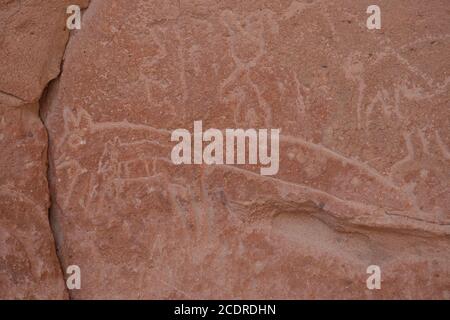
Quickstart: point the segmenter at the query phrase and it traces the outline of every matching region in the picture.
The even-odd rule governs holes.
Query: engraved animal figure
[[[248,124],[261,122],[268,127],[272,120],[272,112],[271,108],[263,97],[263,93],[257,83],[252,79],[251,74],[252,69],[256,67],[266,52],[264,35],[266,30],[266,25],[268,25],[268,30],[273,33],[277,32],[276,23],[273,18],[270,11],[265,11],[254,13],[244,18],[239,17],[229,10],[222,11],[221,18],[229,33],[228,42],[230,55],[235,65],[233,72],[221,83],[219,93],[224,103],[229,104],[234,108],[235,118],[235,124]],[[256,104],[250,102],[252,98],[256,100]],[[255,118],[259,120],[255,122]]]

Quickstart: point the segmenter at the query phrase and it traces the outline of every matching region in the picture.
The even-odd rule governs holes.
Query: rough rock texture
[[[57,239],[64,267],[76,263],[82,270],[82,289],[70,293],[75,298],[450,298],[449,125],[450,16],[448,1],[377,1],[382,10],[382,31],[368,31],[366,25],[368,1],[245,1],[235,0],[141,1],[93,1],[84,18],[82,30],[69,42],[62,76],[51,88],[45,104],[45,122],[50,134],[51,180],[54,202],[52,213],[59,232]],[[280,173],[266,178],[253,166],[174,166],[170,160],[170,132],[178,127],[192,130],[193,120],[203,120],[204,128],[282,128]],[[366,288],[366,268],[373,263],[382,268],[382,290],[371,291]]]
[[[34,104],[15,108],[0,108],[0,149],[2,154],[0,164],[0,299],[60,299],[66,297],[64,285],[59,263],[55,253],[55,246],[49,224],[48,215],[49,200],[47,178],[47,134],[38,116],[39,105]]]
[[[0,0],[0,193],[0,299],[60,299],[68,297],[56,253],[54,241],[49,223],[48,212],[50,204],[47,177],[47,156],[48,136],[39,116],[39,101],[42,92],[48,82],[59,74],[61,61],[69,34],[65,28],[66,10],[69,1],[54,0]],[[70,1],[85,6],[88,1]]]
[[[0,0],[0,147],[0,298],[67,298],[61,270],[72,264],[82,267],[82,289],[68,291],[71,298],[400,298],[450,299],[450,18],[449,0],[377,0],[382,12],[382,30],[366,29],[366,9],[373,1],[265,0],[252,1],[232,0],[93,0],[83,16],[82,30],[73,33],[66,48],[65,9],[72,1]],[[173,165],[170,158],[172,129],[186,128],[192,132],[194,120],[202,120],[205,128],[281,128],[280,170],[276,176],[260,176],[258,166],[236,165]],[[374,263],[382,269],[382,290],[368,290],[366,268]],[[38,115],[39,107],[49,134],[49,172],[47,185],[47,136]],[[41,97],[48,82],[59,74],[64,55],[63,72]],[[47,211],[51,189],[50,231]],[[52,239],[57,243],[60,266]]]
[[[17,106],[37,102],[48,83],[60,73],[60,66],[68,36],[66,28],[66,9],[69,4],[78,4],[85,8],[89,0],[0,0],[0,107],[13,105]]]

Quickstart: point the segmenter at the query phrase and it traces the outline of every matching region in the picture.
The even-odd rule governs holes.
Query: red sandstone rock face
[[[58,75],[61,62],[68,36],[66,28],[66,9],[69,4],[78,4],[83,7],[87,5],[88,0],[25,0],[21,1],[13,0],[1,0],[0,5],[0,62],[0,106],[18,106],[30,103],[37,102],[48,82]]]
[[[447,1],[377,1],[382,10],[382,30],[373,32],[365,28],[367,1],[224,1],[203,0],[187,1],[93,1],[83,17],[82,30],[74,33],[67,47],[62,76],[51,85],[40,106],[50,138],[49,152],[52,227],[64,269],[71,264],[81,266],[82,289],[69,291],[72,298],[365,298],[450,298],[450,196],[450,154],[449,113],[450,58],[449,11]],[[170,138],[172,130],[185,128],[192,132],[196,120],[202,120],[205,128],[280,128],[280,169],[276,176],[260,176],[259,167],[247,165],[173,165],[170,156],[174,144]],[[367,290],[367,266],[380,265],[382,272],[382,290]],[[7,273],[10,280],[27,272],[9,266]],[[5,91],[29,102],[21,93],[22,86],[11,84],[16,90]],[[16,258],[9,246],[2,255]],[[35,93],[45,87],[34,81]],[[3,234],[17,233],[8,225]],[[14,297],[23,297],[21,288]],[[49,67],[43,74],[53,75]]]
[[[67,296],[59,264],[56,255],[54,242],[49,224],[48,215],[49,199],[46,175],[47,171],[47,134],[38,116],[39,105],[35,104],[14,108],[0,108],[0,146],[2,153],[0,165],[0,299],[61,299]]]
[[[64,266],[77,263],[83,271],[83,289],[70,293],[77,298],[449,298],[449,146],[450,142],[448,101],[450,37],[442,32],[449,29],[448,8],[444,1],[420,2],[380,1],[385,14],[382,31],[368,31],[365,25],[367,4],[287,1],[202,1],[135,1],[93,2],[83,21],[83,28],[68,46],[63,75],[46,103],[46,124],[50,131],[52,164],[51,179],[55,195],[54,214],[64,237],[60,243]],[[170,132],[178,127],[191,129],[194,120],[201,120],[207,128],[282,128],[280,170],[276,176],[263,178],[253,166],[174,166],[170,159]],[[366,268],[375,263],[383,269],[383,290],[370,291],[365,287]]]
[[[1,0],[0,6],[0,152],[0,299],[60,299],[68,297],[57,257],[53,237],[48,220],[49,197],[47,177],[47,152],[48,140],[46,131],[39,117],[39,100],[42,92],[47,83],[58,75],[68,33],[65,29],[66,6],[69,1],[54,0],[50,1],[28,0],[21,1]],[[77,2],[86,5],[86,1]]]

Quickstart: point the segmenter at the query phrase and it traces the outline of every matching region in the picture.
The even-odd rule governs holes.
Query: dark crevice
[[[46,173],[48,188],[49,198],[48,219],[54,242],[54,246],[56,251],[56,255],[59,262],[60,269],[62,278],[63,278],[64,289],[69,299],[72,299],[71,293],[67,288],[65,282],[65,273],[62,255],[61,254],[61,241],[59,241],[58,232],[58,225],[55,220],[54,207],[56,203],[56,198],[54,190],[51,181],[52,160],[51,149],[50,136],[49,131],[45,124],[45,116],[42,109],[44,102],[47,97],[49,89],[52,87],[52,83],[59,80],[60,74],[58,77],[50,81],[46,88],[45,88],[39,101],[39,116],[44,127],[46,131],[47,137],[47,173]]]

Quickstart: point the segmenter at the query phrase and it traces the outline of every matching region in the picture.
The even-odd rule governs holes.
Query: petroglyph
[[[50,139],[50,181],[53,192],[52,216],[59,235],[57,239],[63,267],[76,263],[83,271],[83,287],[72,294],[74,298],[318,298],[444,297],[447,293],[450,226],[449,172],[448,61],[448,13],[440,0],[406,7],[400,2],[381,1],[382,30],[366,30],[366,6],[356,6],[349,0],[337,3],[326,1],[148,1],[138,0],[133,2],[117,1],[112,5],[97,0],[83,18],[83,26],[67,47],[61,78],[49,88],[48,101],[43,101],[44,116]],[[191,132],[196,121],[225,133],[226,128],[280,128],[280,163],[276,176],[261,176],[253,163],[174,165],[170,157],[173,146],[170,134],[179,127]],[[374,263],[383,269],[383,290],[367,291],[365,269]]]

